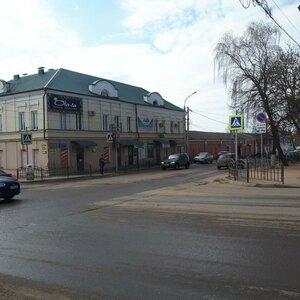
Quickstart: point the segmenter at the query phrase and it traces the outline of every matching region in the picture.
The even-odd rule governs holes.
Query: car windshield
[[[173,154],[169,156],[168,159],[176,159],[180,156],[177,154]]]
[[[208,154],[205,152],[201,153],[200,153],[196,156],[203,157],[204,157]]]
[[[233,156],[230,154],[223,154],[220,156],[220,160],[221,159],[231,158]]]
[[[7,172],[6,174],[3,170],[0,170],[0,176],[7,176]]]

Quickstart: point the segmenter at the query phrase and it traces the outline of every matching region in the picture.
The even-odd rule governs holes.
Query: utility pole
[[[189,132],[189,107],[186,107],[186,102],[188,98],[197,93],[197,91],[195,91],[189,95],[185,98],[184,105],[184,146],[185,152],[188,152],[188,148]]]

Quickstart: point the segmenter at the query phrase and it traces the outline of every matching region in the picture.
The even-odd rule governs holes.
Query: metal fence
[[[229,167],[229,177],[233,177],[236,180],[246,180],[249,184],[250,180],[267,181],[280,182],[284,185],[284,165],[277,161],[272,161],[269,159],[246,159],[242,160],[238,160],[238,162],[233,162]]]
[[[90,175],[91,177],[93,172],[92,170],[92,166],[89,164],[84,164],[81,169],[74,169],[68,166],[66,167],[61,167],[56,165],[52,165],[47,168],[41,168],[35,167],[31,168],[25,167],[21,167],[17,169],[17,179],[36,180],[43,180],[49,177],[59,177],[68,178],[71,176]]]

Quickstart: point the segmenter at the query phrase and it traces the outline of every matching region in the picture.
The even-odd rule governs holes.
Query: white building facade
[[[12,173],[28,164],[51,171],[57,168],[68,168],[72,171],[88,170],[96,171],[100,168],[98,163],[100,155],[104,155],[107,169],[118,169],[157,164],[170,153],[184,151],[184,111],[180,108],[167,101],[157,92],[150,92],[142,88],[71,71],[63,69],[45,71],[42,67],[37,74],[22,76],[15,75],[13,80],[8,81],[0,80],[0,167]],[[22,144],[21,136],[31,137],[27,142]]]

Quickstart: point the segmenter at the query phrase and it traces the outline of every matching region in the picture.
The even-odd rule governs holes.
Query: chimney
[[[44,74],[44,67],[39,67],[38,70],[38,74],[40,75]]]
[[[17,75],[14,75],[13,79],[16,80],[20,79],[20,78],[19,74],[15,74]]]

